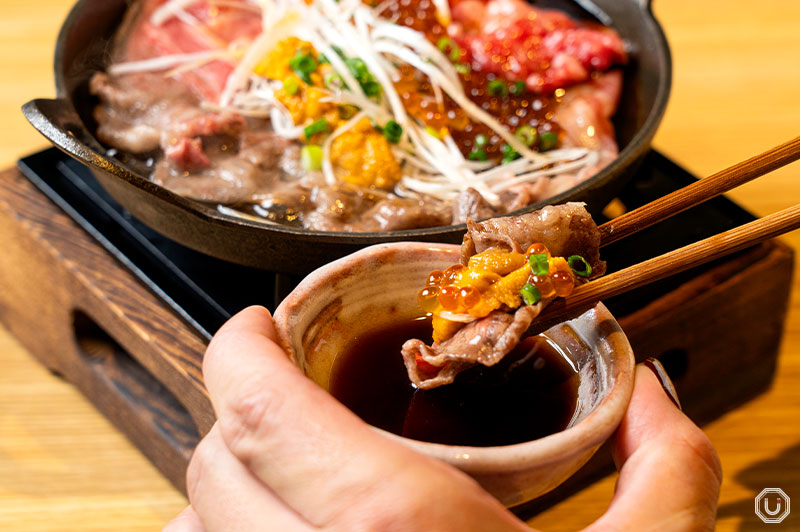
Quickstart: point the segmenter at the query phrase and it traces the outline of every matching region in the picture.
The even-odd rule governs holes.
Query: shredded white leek
[[[378,17],[394,0],[386,0],[372,9],[359,0],[315,0],[309,5],[299,0],[210,0],[211,4],[261,11],[262,31],[244,50],[224,48],[203,52],[165,56],[147,60],[114,65],[109,72],[117,74],[175,69],[170,73],[178,73],[217,59],[233,61],[236,67],[227,80],[219,102],[206,102],[206,108],[234,111],[246,116],[269,118],[276,133],[287,138],[301,139],[306,124],[294,124],[290,114],[276,98],[273,89],[280,86],[281,80],[267,80],[254,75],[255,66],[283,39],[293,36],[310,43],[317,52],[326,56],[333,71],[341,77],[344,87],[329,87],[325,101],[356,106],[360,112],[329,135],[323,145],[322,173],[329,185],[338,182],[329,156],[333,140],[367,117],[380,126],[392,119],[403,128],[402,140],[391,148],[403,171],[403,177],[393,191],[399,195],[413,197],[424,195],[450,201],[468,188],[474,188],[492,205],[501,206],[500,194],[512,187],[561,174],[575,174],[598,163],[599,153],[582,148],[567,148],[541,153],[531,150],[505,126],[470,100],[451,61],[421,33]],[[442,138],[429,134],[425,125],[408,114],[394,85],[398,65],[408,64],[428,77],[437,104],[443,107],[445,94],[474,121],[484,124],[520,154],[520,158],[505,164],[466,160],[452,137],[446,135]],[[162,24],[174,16],[190,24],[200,23],[186,11],[196,0],[169,0],[152,13],[151,23]],[[338,48],[347,58],[360,58],[381,89],[379,98],[367,97],[345,62],[337,53]],[[432,0],[440,22],[446,25],[451,19],[448,0]]]

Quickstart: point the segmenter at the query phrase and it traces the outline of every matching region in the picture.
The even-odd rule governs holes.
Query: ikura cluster
[[[467,265],[456,264],[443,271],[437,269],[429,274],[425,287],[418,293],[418,304],[423,311],[433,316],[434,341],[441,342],[453,335],[464,323],[485,317],[494,310],[519,308],[522,304],[531,305],[571,294],[579,278],[591,276],[591,265],[582,257],[576,254],[567,258],[552,256],[545,244],[535,243],[524,253],[491,248],[470,257]]]

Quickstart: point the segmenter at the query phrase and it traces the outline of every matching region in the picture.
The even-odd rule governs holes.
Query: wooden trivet
[[[0,241],[5,245],[0,260],[0,319],[30,352],[48,368],[72,383],[154,463],[177,488],[185,492],[184,472],[194,446],[215,420],[202,380],[201,361],[206,342],[15,169],[0,172]],[[653,355],[661,359],[674,379],[685,410],[696,422],[707,422],[765,390],[773,377],[788,300],[793,260],[792,250],[778,241],[770,241],[733,256],[630,314],[618,318],[640,360]],[[602,454],[581,478],[586,479],[601,466]]]

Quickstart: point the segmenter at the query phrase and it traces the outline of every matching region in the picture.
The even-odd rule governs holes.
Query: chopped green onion
[[[529,264],[530,264],[532,273],[537,276],[546,276],[549,272],[549,263],[548,258],[546,253],[542,253],[538,254],[531,254],[529,258]]]
[[[483,149],[476,149],[468,154],[468,159],[472,161],[487,161],[488,157],[486,151]]]
[[[317,145],[307,145],[302,147],[301,152],[301,163],[303,168],[308,171],[317,171],[321,169],[322,165],[322,148]]]
[[[369,71],[364,61],[359,58],[345,58],[345,63],[351,73],[358,82],[367,97],[378,97],[381,92],[381,88],[380,84],[376,82],[373,76]]]
[[[469,65],[462,63],[457,63],[453,66],[457,73],[464,75],[469,74],[471,70],[469,66]]]
[[[539,151],[547,151],[552,149],[556,147],[558,143],[558,134],[551,132],[545,132],[540,135],[539,140]]]
[[[329,126],[326,119],[322,118],[305,127],[304,132],[306,139],[310,138],[315,134],[323,132],[327,133],[329,130]]]
[[[441,37],[437,43],[437,48],[444,53],[448,54],[451,61],[455,62],[459,60],[462,54],[462,52],[460,48],[453,40],[448,37]]]
[[[313,84],[309,75],[317,69],[317,63],[312,55],[302,50],[297,50],[296,55],[289,60],[289,68],[305,82],[308,84]]]
[[[353,106],[349,105],[338,105],[338,111],[339,117],[346,120],[352,118],[355,114],[356,110]]]
[[[393,144],[397,144],[400,140],[402,136],[403,132],[403,128],[397,122],[393,120],[389,120],[385,125],[383,129],[383,134],[388,141]]]
[[[356,79],[358,82],[363,84],[366,81],[371,78],[371,76],[365,63],[362,59],[358,58],[345,58],[345,63],[351,73]]]
[[[474,144],[476,147],[481,148],[486,146],[488,142],[488,140],[486,136],[482,134],[479,134],[475,136]]]
[[[512,87],[511,89],[511,93],[518,96],[524,94],[526,87],[525,82],[521,81],[516,81]]]
[[[519,127],[514,134],[516,138],[526,146],[530,147],[536,143],[538,136],[537,130],[528,125],[524,125]]]
[[[297,93],[299,89],[299,83],[295,79],[291,77],[287,77],[287,78],[283,80],[282,84],[283,88],[289,95],[293,95]]]
[[[504,81],[495,79],[489,82],[487,86],[487,89],[490,94],[496,96],[506,96],[508,93],[508,88]]]
[[[501,148],[501,151],[503,155],[502,159],[502,163],[506,164],[515,160],[520,157],[519,153],[514,150],[509,144],[504,143]]]
[[[373,80],[371,80],[361,84],[361,85],[364,92],[366,96],[371,98],[380,96],[381,92],[381,88],[380,84]]]
[[[520,294],[527,305],[533,305],[537,303],[542,300],[542,295],[540,291],[531,283],[527,283],[521,288]]]
[[[336,54],[340,56],[340,58],[345,59],[345,56],[343,51],[339,46],[335,45],[331,45],[331,47],[336,53]]]
[[[591,265],[580,255],[572,255],[567,260],[570,267],[575,274],[582,277],[588,277],[591,275],[592,271]]]
[[[439,132],[435,129],[430,126],[426,126],[425,131],[425,132],[434,137],[440,140],[441,140],[441,136]]]
[[[341,88],[345,88],[346,85],[342,77],[337,73],[327,73],[324,79],[324,82],[327,87]]]

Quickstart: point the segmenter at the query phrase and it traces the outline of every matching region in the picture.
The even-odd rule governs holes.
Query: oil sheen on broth
[[[554,345],[542,337],[527,338],[511,353],[493,368],[479,366],[460,373],[453,384],[430,390],[419,390],[410,383],[400,353],[401,345],[409,338],[430,339],[431,325],[429,318],[422,318],[383,329],[374,330],[356,339],[334,364],[331,382],[331,393],[366,422],[383,429],[416,440],[455,445],[484,446],[508,445],[535,439],[565,429],[575,413],[579,377],[572,365]]]

